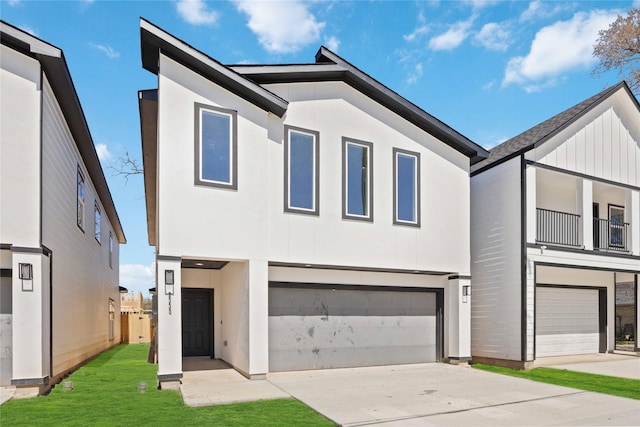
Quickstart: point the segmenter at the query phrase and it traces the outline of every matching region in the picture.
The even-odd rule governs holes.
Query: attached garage
[[[269,372],[283,371],[433,362],[442,359],[442,317],[443,294],[441,289],[311,284],[271,282],[269,290]]]
[[[536,290],[536,313],[535,317],[536,339],[535,343],[536,357],[558,356],[597,353],[606,350],[606,289],[595,288],[558,287],[537,285]]]

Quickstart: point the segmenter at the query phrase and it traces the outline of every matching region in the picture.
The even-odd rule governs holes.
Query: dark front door
[[[213,331],[212,327],[213,321],[213,290],[201,289],[182,289],[182,337],[183,357],[196,356],[208,356],[213,357]]]

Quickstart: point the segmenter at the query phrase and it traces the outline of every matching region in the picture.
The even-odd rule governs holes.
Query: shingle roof
[[[527,151],[545,142],[585,114],[621,88],[626,88],[630,94],[627,83],[623,81],[613,86],[612,86],[568,109],[497,146],[490,150],[490,154],[488,158],[472,166],[471,173],[475,174],[487,169],[496,163]]]

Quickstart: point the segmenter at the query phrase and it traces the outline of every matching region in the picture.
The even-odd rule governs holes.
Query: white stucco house
[[[0,22],[0,305],[1,384],[37,388],[40,392],[53,385],[56,380],[86,360],[119,342],[119,243],[125,243],[125,237],[95,150],[89,130],[62,51],[58,48],[5,22]]]
[[[470,359],[470,165],[489,153],[324,47],[319,50],[313,63],[289,65],[224,65],[149,22],[141,20],[142,67],[157,75],[159,87],[139,93],[149,243],[157,248],[158,331],[157,337],[158,377],[161,383],[181,379],[183,357],[202,356],[223,359],[250,379],[279,371]]]
[[[531,367],[536,359],[550,356],[612,352],[622,344],[616,338],[627,327],[626,339],[634,340],[627,349],[637,350],[638,282],[640,265],[640,106],[624,81],[580,103],[492,149],[489,158],[472,166],[471,197],[473,303],[472,308],[472,360],[525,368]],[[625,325],[618,325],[622,320],[619,304],[634,303],[635,317],[626,315]]]

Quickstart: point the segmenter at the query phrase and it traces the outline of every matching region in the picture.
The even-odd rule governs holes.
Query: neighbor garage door
[[[538,287],[536,289],[536,357],[598,353],[600,345],[599,298],[599,289],[593,289],[550,287]]]
[[[314,287],[292,284],[272,284],[269,290],[269,368],[271,372],[297,370],[432,362],[438,359],[439,347],[437,312],[437,296],[435,292],[377,290],[372,287],[348,287],[322,286]]]

